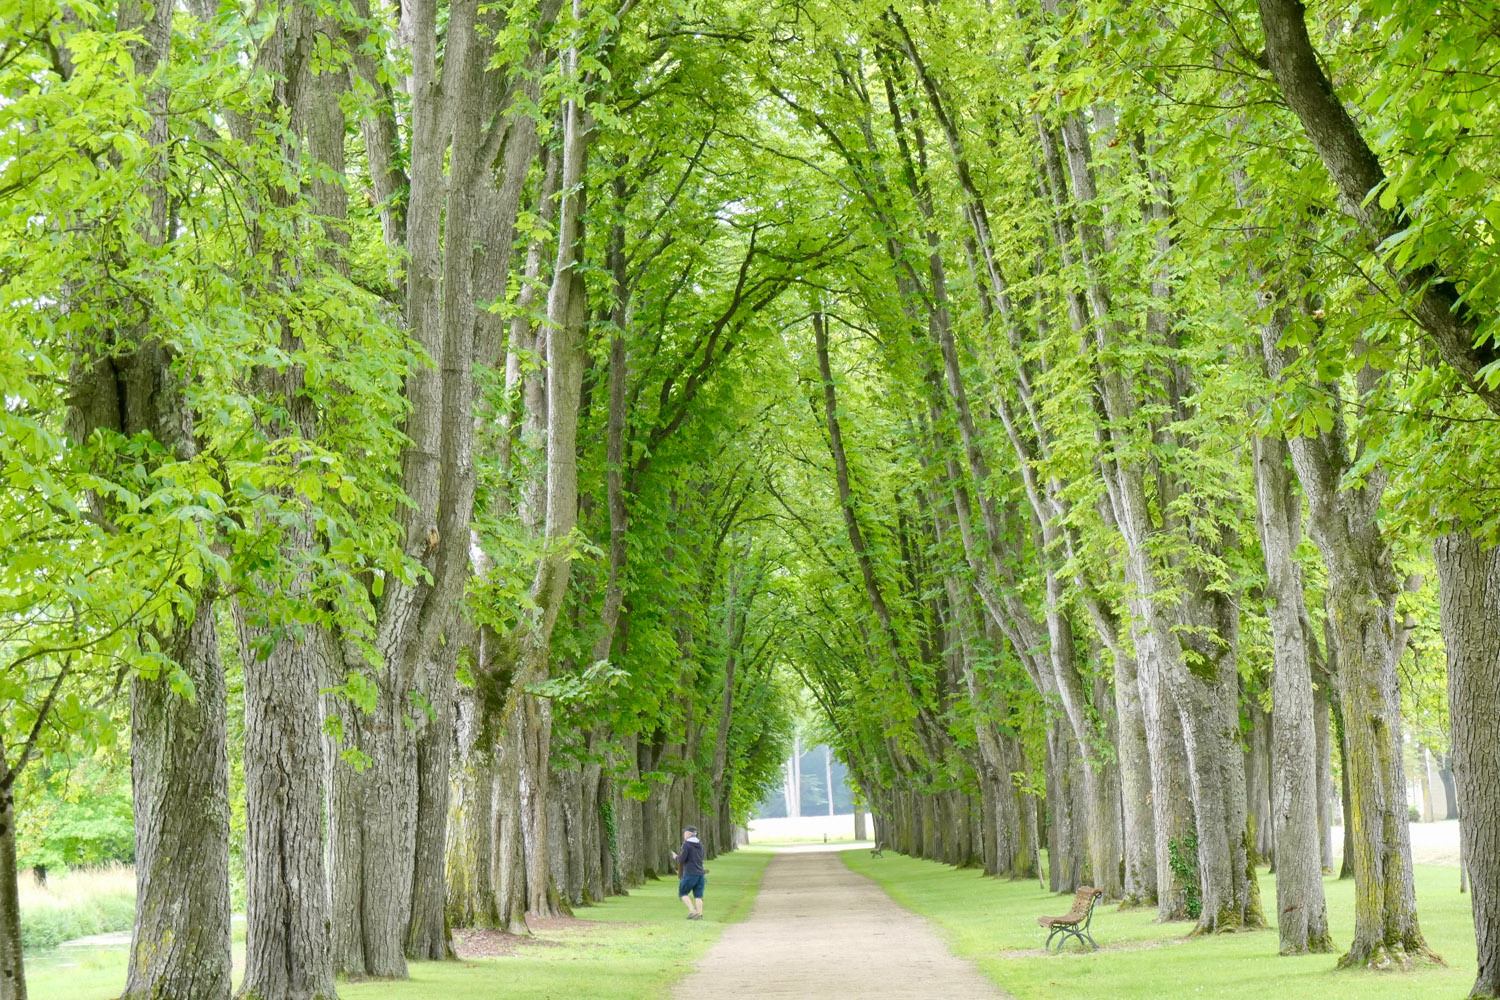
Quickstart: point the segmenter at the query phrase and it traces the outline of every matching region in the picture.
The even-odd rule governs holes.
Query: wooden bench
[[[874,858],[878,858],[883,857],[883,847],[885,846],[883,841],[877,841],[871,852],[871,856]]]
[[[1071,937],[1089,945],[1096,951],[1099,947],[1092,937],[1089,930],[1093,911],[1098,898],[1103,895],[1103,891],[1089,886],[1083,886],[1076,891],[1071,909],[1064,917],[1037,917],[1038,926],[1050,929],[1045,948],[1050,948],[1054,939],[1058,939],[1056,951],[1060,953],[1066,940]]]

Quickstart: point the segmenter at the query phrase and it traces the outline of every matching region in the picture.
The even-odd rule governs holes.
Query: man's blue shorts
[[[680,878],[678,896],[684,897],[690,894],[700,899],[703,897],[706,880],[705,874],[685,875]]]

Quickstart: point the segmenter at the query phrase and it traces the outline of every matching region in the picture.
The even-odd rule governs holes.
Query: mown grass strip
[[[660,880],[578,911],[576,920],[562,921],[516,943],[513,955],[456,962],[413,962],[407,982],[340,983],[341,1000],[542,1000],[565,997],[593,1000],[659,1000],[669,994],[671,985],[690,972],[727,924],[743,919],[749,911],[771,853],[750,848],[711,861],[704,922],[689,922],[676,895],[676,879]],[[31,1000],[111,1000],[122,992],[125,976],[126,949],[71,951],[66,949],[39,957],[29,970]],[[237,984],[244,947],[235,947]]]
[[[864,851],[841,852],[848,867],[875,880],[902,906],[935,922],[956,955],[972,960],[992,980],[1020,1000],[1164,1000],[1181,996],[1209,1000],[1409,1000],[1465,997],[1474,977],[1476,954],[1468,897],[1457,892],[1458,874],[1455,868],[1421,866],[1415,871],[1419,914],[1428,942],[1449,964],[1403,972],[1335,971],[1336,954],[1279,958],[1275,931],[1244,932],[1188,941],[1189,924],[1157,924],[1154,910],[1122,911],[1107,905],[1096,912],[1092,932],[1104,949],[1092,954],[1077,953],[1073,944],[1060,956],[1041,952],[1046,933],[1034,923],[1037,916],[1066,913],[1070,899],[1041,890],[1035,881],[1010,882],[890,853],[877,860]],[[1353,880],[1325,879],[1334,941],[1346,943],[1353,937]],[[1260,882],[1266,914],[1275,914],[1275,877],[1262,870]]]

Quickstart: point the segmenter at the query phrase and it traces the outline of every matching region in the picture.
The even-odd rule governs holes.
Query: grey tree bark
[[[22,951],[16,843],[16,815],[14,793],[15,776],[6,757],[8,749],[0,746],[0,1000],[26,1000],[28,995]]]
[[[1123,901],[1129,904],[1141,906],[1155,905],[1157,894],[1154,817],[1152,807],[1151,761],[1139,691],[1136,662],[1132,654],[1116,655],[1113,687],[1119,724],[1118,754],[1120,771],[1124,865]]]
[[[455,958],[448,919],[446,867],[447,829],[451,783],[450,778],[454,734],[456,628],[450,634],[450,644],[439,648],[423,670],[423,691],[430,712],[419,715],[415,743],[416,806],[414,821],[414,856],[412,897],[405,949],[407,957],[416,960],[439,960]]]
[[[1448,687],[1454,771],[1458,794],[1462,863],[1467,869],[1472,888],[1471,903],[1478,950],[1478,973],[1470,994],[1471,1000],[1500,997],[1500,745],[1495,741],[1494,720],[1500,717],[1500,548],[1487,548],[1470,533],[1451,532],[1438,538],[1434,550],[1440,580],[1442,628],[1448,655]]]
[[[492,729],[484,725],[481,716],[485,711],[472,687],[462,692],[455,708],[455,740],[449,820],[447,828],[446,907],[448,923],[453,927],[493,928],[499,925],[498,898],[493,880],[495,843],[493,821],[495,790],[495,737]]]
[[[131,684],[131,768],[135,818],[137,900],[124,1000],[154,1000],[164,997],[222,1000],[230,994],[230,939],[228,762],[226,740],[226,685],[215,632],[213,593],[201,594],[193,619],[168,652],[195,687],[192,700],[174,691],[168,676],[136,677]]]
[[[246,967],[239,995],[246,1000],[320,1000],[335,997],[323,836],[323,786],[322,731],[319,692],[330,671],[321,646],[326,634],[317,629],[276,639],[272,629],[256,625],[242,608],[237,614],[244,671],[245,725],[244,775],[246,800],[245,878],[246,882]]]
[[[1332,951],[1322,878],[1317,806],[1316,741],[1312,680],[1303,626],[1306,615],[1301,574],[1294,553],[1301,535],[1301,503],[1293,490],[1288,448],[1278,434],[1253,439],[1257,521],[1267,573],[1266,595],[1274,648],[1273,691],[1276,736],[1271,749],[1270,801],[1274,833],[1279,941],[1281,954]],[[1281,338],[1278,330],[1267,330],[1266,340]]]
[[[476,303],[495,299],[503,288],[523,187],[535,149],[535,122],[518,108],[534,100],[539,68],[547,54],[541,39],[561,4],[546,0],[537,12],[529,45],[514,64],[491,66],[488,45],[503,15],[469,0],[449,5],[440,61],[436,2],[415,0],[403,22],[411,42],[411,154],[405,214],[382,208],[388,237],[405,240],[405,316],[417,343],[437,364],[416,366],[407,378],[407,445],[402,452],[402,488],[412,502],[400,511],[406,555],[428,572],[411,580],[388,579],[376,603],[377,706],[372,718],[357,718],[347,705],[339,708],[345,736],[371,763],[363,773],[337,766],[332,777],[329,816],[334,910],[349,916],[334,925],[337,967],[352,974],[404,977],[404,953],[411,912],[416,843],[417,750],[405,725],[407,697],[446,636],[470,572],[469,543],[475,484],[473,457],[474,366],[488,340]],[[401,150],[388,145],[397,134],[388,106],[373,105],[364,128],[377,187],[399,187]],[[345,648],[345,670],[364,669],[360,650]]]
[[[1313,714],[1315,737],[1315,757],[1320,860],[1323,871],[1330,874],[1333,870],[1332,813],[1334,803],[1332,769],[1331,715],[1327,688],[1330,681],[1319,671],[1314,690]]]
[[[1271,811],[1271,779],[1270,775],[1272,714],[1260,707],[1255,691],[1241,693],[1250,721],[1249,731],[1246,735],[1245,760],[1245,782],[1251,831],[1253,832],[1253,852],[1257,863],[1267,861],[1275,868]]]

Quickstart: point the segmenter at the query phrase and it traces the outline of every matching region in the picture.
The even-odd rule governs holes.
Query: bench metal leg
[[[1071,925],[1054,925],[1044,948],[1050,949],[1055,936],[1057,939],[1056,952],[1060,954],[1068,939],[1076,939],[1082,944],[1086,943],[1091,951],[1098,951],[1099,947],[1092,937],[1087,928],[1081,928]]]

